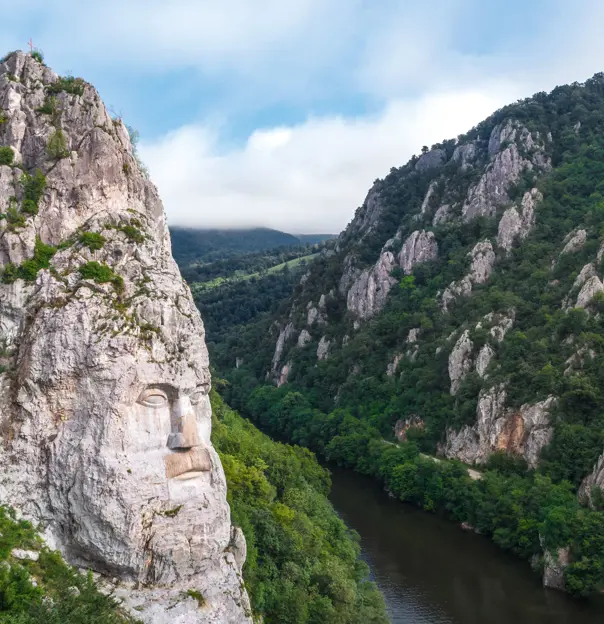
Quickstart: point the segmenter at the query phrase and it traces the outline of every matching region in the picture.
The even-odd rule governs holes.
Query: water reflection
[[[350,472],[331,468],[333,481],[331,501],[345,521],[360,534],[364,558],[370,566],[374,578],[385,596],[392,624],[601,624],[604,620],[604,601],[576,601],[559,592],[543,589],[538,576],[534,575],[527,564],[499,550],[488,540],[472,533],[464,532],[451,523],[392,500],[370,480]]]

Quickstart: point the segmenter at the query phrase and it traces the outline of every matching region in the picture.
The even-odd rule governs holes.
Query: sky
[[[13,0],[0,0],[0,38],[6,50],[26,49],[30,36],[54,71],[81,76],[96,86],[111,111],[140,132],[140,154],[161,194],[170,224],[209,228],[265,226],[295,233],[339,233],[351,219],[373,182],[427,146],[466,131],[503,105],[564,83],[582,81],[604,68],[604,2],[597,0],[365,0],[109,0],[91,3],[74,0],[29,0],[16,10]]]

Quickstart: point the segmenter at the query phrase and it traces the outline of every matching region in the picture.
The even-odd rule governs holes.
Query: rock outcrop
[[[583,480],[579,492],[579,498],[583,501],[588,503],[591,505],[593,502],[593,498],[594,488],[601,491],[604,490],[604,452],[599,458],[591,473]]]
[[[448,364],[448,368],[451,385],[450,386],[450,394],[455,395],[458,391],[463,379],[472,368],[473,363],[472,358],[473,344],[469,335],[469,330],[465,330],[461,335],[454,346],[450,354]]]
[[[399,442],[403,442],[407,440],[407,433],[410,428],[425,429],[425,423],[422,418],[416,415],[411,415],[410,417],[397,420],[394,426],[394,435]]]
[[[271,370],[274,378],[279,369],[279,365],[282,359],[286,343],[292,338],[295,332],[294,325],[289,321],[279,332],[272,360]]]
[[[502,384],[481,392],[478,400],[476,424],[472,427],[464,426],[458,433],[450,429],[447,433],[447,440],[444,453],[447,458],[460,460],[470,464],[481,464],[486,462],[490,454],[495,451],[504,451],[508,453],[523,456],[531,468],[536,467],[540,451],[551,440],[552,428],[549,419],[549,413],[554,401],[553,397],[534,404],[526,404],[517,409],[506,409],[506,390]]]
[[[354,282],[348,291],[347,298],[347,309],[362,320],[370,318],[383,308],[390,290],[397,281],[389,275],[396,264],[393,254],[389,251],[381,254],[376,264],[371,268],[364,271]]]
[[[535,207],[543,198],[540,192],[534,187],[530,192],[526,192],[521,201],[520,211],[515,207],[511,207],[505,211],[499,223],[497,244],[508,252],[512,249],[514,243],[517,239],[524,240],[528,235],[534,226],[535,222]]]
[[[482,284],[486,282],[492,273],[496,257],[492,244],[489,240],[485,240],[476,244],[468,255],[471,257],[470,273],[457,282],[451,282],[442,294],[440,298],[442,309],[446,311],[449,305],[459,297],[464,296],[469,296],[472,291],[473,284]]]
[[[0,66],[0,104],[5,120],[0,126],[0,145],[11,147],[21,170],[4,165],[1,178],[17,181],[12,188],[0,183],[0,206],[10,205],[9,214],[0,221],[0,253],[4,283],[0,285],[0,326],[6,346],[11,349],[10,374],[0,374],[0,503],[11,505],[42,526],[49,544],[60,549],[70,562],[121,580],[128,588],[122,600],[144,623],[219,624],[251,623],[249,604],[241,577],[242,551],[234,546],[223,468],[211,442],[210,372],[202,321],[172,256],[163,208],[155,188],[141,172],[124,123],[109,116],[97,92],[82,80],[60,78],[29,55],[13,52]],[[203,608],[186,595],[189,589],[200,593],[206,602]]]
[[[423,172],[442,166],[446,161],[446,152],[441,149],[435,149],[422,154],[419,158],[415,166],[416,171],[424,173]]]
[[[399,264],[405,274],[409,275],[416,264],[430,261],[436,259],[438,252],[438,246],[433,233],[429,231],[421,230],[423,231],[414,231],[404,242],[398,258]]]
[[[564,254],[571,253],[575,253],[584,247],[587,240],[587,233],[585,229],[580,229],[568,235],[565,239],[565,245],[561,253]]]
[[[595,274],[585,282],[578,295],[575,307],[580,308],[587,308],[598,293],[604,292],[604,285],[600,279]]]
[[[320,340],[317,349],[317,359],[321,361],[327,359],[329,355],[330,346],[331,342],[325,335]]]

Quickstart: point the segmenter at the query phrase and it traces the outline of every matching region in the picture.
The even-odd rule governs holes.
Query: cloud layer
[[[425,144],[457,136],[503,104],[562,83],[584,79],[603,68],[604,40],[600,34],[604,5],[598,0],[507,0],[433,0],[428,4],[405,0],[229,0],[128,0],[105,0],[102,4],[65,0],[31,0],[17,12],[4,7],[0,36],[8,47],[22,47],[30,35],[42,46],[51,64],[61,73],[69,69],[95,82],[103,95],[144,136],[140,151],[161,191],[170,222],[204,227],[266,225],[296,232],[336,232],[346,226],[374,179],[403,163]]]

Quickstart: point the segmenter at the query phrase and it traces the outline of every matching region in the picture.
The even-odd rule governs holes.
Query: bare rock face
[[[445,164],[446,160],[446,152],[441,149],[435,149],[422,154],[419,158],[415,166],[416,171],[423,172],[439,167]]]
[[[604,490],[604,452],[599,458],[591,473],[582,482],[579,492],[579,497],[581,501],[592,505],[592,497],[595,489]]]
[[[473,427],[465,426],[460,432],[448,431],[445,452],[446,457],[450,459],[459,459],[467,463],[485,463],[492,452],[500,451],[523,456],[531,468],[536,467],[540,451],[551,441],[552,430],[549,420],[549,411],[556,400],[552,397],[535,404],[525,404],[517,410],[506,408],[506,391],[503,384],[480,392],[477,409],[477,422]]]
[[[297,346],[302,348],[312,341],[312,339],[311,335],[306,329],[302,330],[298,338],[297,342]]]
[[[281,369],[277,383],[277,387],[280,387],[288,382],[289,375],[291,371],[292,366],[292,362],[287,362]]]
[[[451,213],[451,206],[448,204],[444,204],[437,209],[434,216],[432,224],[435,226],[445,223],[450,219]]]
[[[486,282],[492,273],[493,267],[495,260],[495,254],[491,242],[487,240],[476,244],[472,250],[472,262],[469,277],[473,284],[482,284]]]
[[[454,396],[457,392],[463,379],[472,368],[473,362],[472,358],[473,344],[469,335],[469,330],[465,330],[457,341],[452,351],[449,356],[448,366],[450,381],[451,381],[450,392]]]
[[[461,296],[469,296],[472,291],[473,284],[482,284],[486,282],[492,273],[493,267],[496,259],[492,244],[489,240],[477,243],[469,254],[471,257],[470,273],[459,281],[451,283],[442,294],[440,299],[442,308],[445,312],[451,303]]]
[[[433,180],[430,184],[427,192],[422,204],[420,211],[420,215],[423,216],[429,212],[430,202],[437,188],[438,184],[436,180]]]
[[[580,229],[575,232],[571,233],[565,240],[565,246],[561,253],[563,254],[570,253],[574,253],[578,251],[583,248],[587,240],[587,233],[585,229]]]
[[[506,210],[499,223],[497,241],[499,246],[508,252],[511,250],[516,239],[524,240],[528,235],[534,226],[535,222],[535,205],[543,199],[541,193],[535,188],[528,192],[522,197],[520,213],[516,207],[512,207]]]
[[[566,591],[566,584],[564,578],[564,571],[571,561],[571,556],[569,547],[558,548],[557,553],[553,553],[548,550],[544,551],[543,564],[543,586],[562,591]]]
[[[470,189],[462,210],[463,219],[467,222],[477,217],[494,217],[497,208],[510,201],[508,191],[511,185],[518,181],[524,170],[531,170],[536,166],[547,170],[550,165],[542,151],[535,143],[529,131],[525,128],[518,128],[509,120],[505,125],[494,127],[489,142],[489,154],[493,159],[476,185]],[[525,151],[532,151],[530,159],[522,156],[519,150],[519,145]]]
[[[293,324],[290,321],[285,327],[281,329],[276,343],[274,355],[273,356],[271,369],[274,375],[279,369],[279,365],[282,359],[286,343],[291,339],[295,332]]]
[[[456,147],[453,153],[452,158],[454,161],[460,164],[462,170],[465,170],[472,166],[476,159],[477,153],[476,145],[473,141]]]
[[[395,354],[391,362],[387,366],[386,372],[387,376],[392,377],[396,374],[398,367],[404,356],[404,355],[399,353]]]
[[[347,296],[347,308],[361,320],[370,318],[382,309],[386,302],[388,294],[396,281],[390,274],[395,265],[394,255],[389,251],[381,254],[376,264],[362,273],[351,286]]]
[[[328,337],[324,336],[320,339],[317,349],[317,360],[324,360],[328,358],[329,354],[330,346],[331,342],[326,338]]]
[[[438,245],[432,232],[423,230],[413,232],[404,243],[398,259],[399,263],[405,274],[410,274],[415,264],[433,260],[437,257],[438,251]]]
[[[476,371],[481,378],[484,378],[486,375],[486,371],[495,353],[491,346],[486,343],[481,349],[476,359],[475,366]]]
[[[575,307],[580,308],[585,308],[589,306],[596,294],[604,291],[604,285],[600,279],[595,275],[587,280],[581,289],[577,297]]]
[[[10,174],[19,181],[7,197],[7,187],[0,184],[0,206],[12,202],[22,218],[16,223],[0,222],[1,265],[32,258],[42,243],[60,246],[45,268],[35,267],[27,282],[13,273],[14,284],[0,284],[0,325],[3,340],[12,351],[10,374],[0,374],[0,501],[20,509],[25,516],[41,524],[51,545],[59,548],[70,562],[131,583],[133,588],[123,599],[137,617],[150,624],[172,621],[176,612],[182,624],[250,624],[249,604],[241,578],[241,559],[231,552],[231,526],[224,471],[211,442],[210,372],[202,321],[172,256],[163,208],[155,188],[140,171],[123,122],[111,119],[96,91],[82,80],[80,93],[57,92],[55,100],[47,100],[47,87],[58,80],[55,74],[26,54],[14,52],[0,67],[0,104],[8,120],[0,126],[0,144],[11,146],[25,173],[46,181],[35,207],[24,202],[22,173],[13,169]],[[187,589],[199,590],[207,602],[202,611],[186,596]],[[52,116],[37,111],[46,101],[56,107]],[[60,133],[51,151],[50,138]]]

